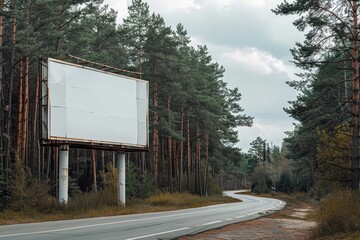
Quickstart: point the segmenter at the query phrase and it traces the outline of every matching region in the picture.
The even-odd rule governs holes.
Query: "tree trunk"
[[[4,114],[3,110],[4,108],[3,103],[4,99],[3,92],[3,58],[2,51],[0,51],[0,132],[3,132],[3,128],[4,122],[3,123],[4,118]],[[0,134],[0,177],[4,178],[3,169],[4,171],[4,155],[3,134]],[[3,17],[4,16],[0,15],[0,49],[2,49],[3,41]],[[0,9],[2,12],[4,4],[4,0],[0,0]]]
[[[39,87],[40,83],[39,74],[37,74],[36,77],[36,87],[35,92],[34,111],[33,130],[33,158],[36,159],[37,159],[38,169],[38,179],[42,178],[41,177],[41,163],[39,153],[38,155],[39,150],[39,146],[37,142],[37,120],[38,108],[39,96],[39,92],[40,88]]]
[[[351,175],[352,183],[352,188],[358,190],[359,188],[359,64],[358,59],[359,55],[358,53],[359,49],[358,36],[359,33],[358,28],[358,1],[352,1],[353,3],[352,8],[353,6],[353,37],[352,48],[353,52],[352,55],[353,63],[352,61],[353,72],[353,76],[352,80],[353,84],[353,94],[352,117],[352,150],[351,154],[352,170],[352,177]]]
[[[102,165],[101,169],[103,172],[104,174],[106,170],[105,167],[105,152],[103,149],[101,152],[101,167]]]
[[[204,173],[203,188],[203,192],[207,197],[207,180],[208,170],[209,154],[209,133],[206,133],[205,136],[205,149],[206,155],[205,160]]]
[[[142,79],[142,44],[141,31],[141,27],[139,27],[138,32],[139,41],[138,42],[138,72],[140,73],[139,78]]]
[[[8,98],[7,115],[7,121],[6,125],[7,131],[7,147],[6,160],[6,164],[5,181],[8,182],[9,178],[9,172],[11,168],[11,147],[12,149],[11,142],[12,142],[11,137],[11,132],[12,104],[13,83],[14,77],[15,52],[16,32],[17,21],[15,16],[14,15],[12,19],[11,36],[11,40],[12,46],[10,62],[12,69],[10,73],[10,78],[9,89]],[[11,4],[11,8],[14,9],[16,4],[12,0]]]
[[[23,143],[22,139],[23,135],[23,112],[24,114],[23,107],[23,60],[21,57],[20,62],[20,64],[19,69],[20,67],[19,75],[19,79],[18,108],[18,116],[17,133],[16,148],[15,152],[15,156],[17,160],[22,158],[23,152],[23,147],[22,143]]]
[[[93,192],[97,192],[97,184],[96,167],[96,157],[95,150],[93,149],[91,149],[92,153],[92,158],[91,156],[92,162],[92,190]]]
[[[158,165],[159,149],[158,151],[159,145],[159,140],[158,125],[159,117],[157,111],[158,103],[157,88],[157,84],[154,82],[153,93],[153,105],[154,105],[153,122],[154,127],[153,134],[153,147],[154,175],[154,184],[155,188],[157,188],[158,174]],[[154,76],[154,81],[155,81],[155,74]],[[154,68],[154,73],[155,71],[155,66]]]
[[[172,144],[173,148],[173,152],[174,166],[174,178],[175,182],[177,182],[179,177],[179,162],[180,148],[179,150],[178,145],[176,141],[174,139]]]
[[[200,179],[200,168],[201,150],[200,132],[199,122],[198,124],[197,122],[196,131],[196,153],[195,170],[196,170],[195,174],[196,188],[196,192],[201,195],[202,195]]]
[[[29,134],[29,58],[30,57],[26,56],[25,61],[25,65],[24,86],[24,107],[23,128],[23,135],[22,139],[23,143],[22,145],[24,150],[22,155],[23,159],[24,165],[26,168],[29,164],[28,159],[29,158],[28,154],[29,146],[28,138]]]
[[[184,108],[182,103],[181,114],[181,127],[180,131],[181,136],[180,147],[180,162],[179,179],[179,192],[183,191],[182,190],[182,185],[183,167],[183,162],[184,144],[183,136],[184,126]]]
[[[168,137],[168,154],[169,172],[168,178],[169,182],[169,187],[171,193],[172,191],[172,183],[173,167],[172,150],[172,138],[171,133],[170,133]],[[171,97],[168,93],[168,118],[169,130],[171,131]]]
[[[190,181],[191,163],[191,153],[190,136],[190,120],[188,115],[187,117],[187,187],[189,192],[190,190]]]
[[[58,162],[59,158],[58,160],[59,155],[58,153],[59,149],[58,147],[54,147],[53,157],[54,165],[54,172],[55,180],[54,178],[55,191],[56,199],[58,196],[58,178],[59,168],[58,164],[59,160]]]
[[[161,169],[160,167],[159,172],[162,172],[164,176],[164,178],[166,177],[166,173],[165,160],[165,143],[164,136],[161,136]]]

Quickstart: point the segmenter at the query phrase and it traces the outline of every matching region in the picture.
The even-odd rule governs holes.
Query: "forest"
[[[358,15],[359,7],[357,1],[320,1],[308,2],[296,1],[292,3],[284,2],[272,11],[279,15],[302,15],[293,23],[299,30],[304,32],[305,39],[303,43],[296,43],[296,47],[291,50],[296,65],[301,71],[301,81],[292,81],[287,84],[299,91],[297,99],[290,102],[290,107],[284,109],[296,122],[294,131],[289,133],[285,143],[288,150],[288,158],[293,160],[295,178],[297,182],[301,184],[301,190],[309,191],[315,187],[319,187],[326,192],[326,188],[334,185],[355,190],[359,190],[359,92]]]
[[[306,35],[303,43],[298,42],[291,51],[301,79],[287,82],[289,86],[297,90],[299,94],[284,111],[295,120],[295,129],[287,134],[282,146],[276,146],[259,136],[251,143],[249,151],[245,153],[237,145],[239,139],[237,127],[252,127],[253,120],[241,106],[241,89],[228,87],[224,80],[225,68],[213,60],[206,45],[191,46],[190,37],[181,22],[174,28],[168,26],[160,15],[150,12],[148,4],[142,0],[133,0],[128,9],[128,14],[121,24],[117,23],[117,12],[98,0],[0,0],[0,129],[0,211],[11,209],[17,211],[23,208],[40,206],[44,197],[56,199],[58,192],[58,146],[40,146],[39,92],[39,59],[50,57],[85,65],[90,61],[141,74],[137,76],[149,82],[150,89],[149,110],[149,152],[127,153],[127,199],[146,198],[159,192],[183,192],[206,196],[220,193],[224,189],[235,189],[248,188],[257,193],[271,193],[275,190],[288,193],[303,192],[320,202],[334,190],[359,189],[359,106],[358,5],[357,1],[334,0],[330,1],[304,1],[284,2],[271,11],[278,15],[301,15],[293,24]],[[70,201],[85,194],[98,192],[114,198],[116,182],[114,172],[115,152],[91,149],[70,148],[69,189]],[[115,198],[107,202],[116,205]]]
[[[178,192],[188,192],[204,196],[219,193],[225,188],[241,188],[249,185],[250,171],[254,171],[256,159],[252,162],[252,154],[243,154],[236,144],[239,140],[236,127],[251,127],[253,118],[245,114],[240,104],[241,94],[238,88],[230,89],[223,80],[224,67],[213,60],[206,46],[191,47],[190,39],[185,28],[179,23],[174,30],[167,25],[162,17],[158,14],[150,12],[147,3],[141,0],[133,0],[128,9],[128,15],[121,24],[116,23],[117,12],[103,4],[101,0],[1,0],[0,5],[0,59],[1,65],[0,80],[0,125],[1,129],[0,142],[0,209],[14,208],[18,209],[28,203],[22,201],[30,196],[35,200],[37,195],[48,195],[56,198],[58,190],[58,146],[40,146],[39,94],[40,90],[39,77],[39,59],[51,57],[81,64],[89,63],[78,59],[84,59],[128,71],[141,73],[140,78],[148,80],[150,85],[150,144],[148,152],[127,154],[127,198],[145,198],[159,191]],[[82,193],[104,191],[109,184],[114,166],[115,152],[100,150],[71,148],[69,168],[69,190],[70,198],[75,198]],[[265,153],[269,155],[271,151],[269,145]],[[250,161],[254,166],[249,171],[248,167]]]

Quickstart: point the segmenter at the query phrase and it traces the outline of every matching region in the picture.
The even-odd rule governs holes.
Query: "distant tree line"
[[[147,197],[147,190],[187,191],[201,195],[211,194],[221,187],[234,188],[246,185],[246,170],[245,157],[235,145],[238,141],[237,127],[252,125],[252,118],[244,114],[240,105],[241,95],[238,88],[230,89],[222,79],[225,69],[217,63],[213,61],[206,46],[190,47],[190,38],[182,25],[178,24],[175,29],[168,27],[161,15],[149,12],[149,6],[141,0],[134,0],[128,10],[128,15],[120,25],[116,24],[117,12],[102,4],[102,0],[0,0],[0,63],[0,196],[1,202],[0,209],[4,209],[21,200],[32,186],[41,192],[42,186],[47,186],[46,194],[57,195],[58,147],[44,147],[39,145],[39,105],[40,95],[38,60],[39,56],[66,59],[69,54],[100,63],[123,69],[142,73],[140,77],[150,82],[150,151],[146,153],[127,153],[129,197]],[[104,180],[111,173],[114,159],[114,152],[80,149],[70,149],[70,197],[85,191],[95,191],[103,189],[110,183]]]

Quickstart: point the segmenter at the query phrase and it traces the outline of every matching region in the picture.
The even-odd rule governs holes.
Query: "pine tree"
[[[306,1],[298,0],[291,3],[285,2],[281,3],[274,11],[276,14],[285,15],[296,14],[303,15],[293,23],[299,30],[304,31],[306,27],[310,27],[310,31],[306,32],[306,39],[303,44],[296,42],[296,48],[292,49],[291,51],[297,66],[309,71],[315,67],[319,67],[325,63],[334,63],[339,62],[338,56],[343,56],[346,58],[341,60],[344,66],[350,56],[352,76],[352,88],[351,115],[352,121],[351,125],[352,131],[352,153],[351,157],[352,167],[352,189],[360,189],[359,152],[359,71],[358,47],[359,35],[358,28],[359,6],[358,1],[335,0],[327,1]]]

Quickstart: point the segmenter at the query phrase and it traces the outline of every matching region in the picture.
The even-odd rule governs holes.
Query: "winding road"
[[[32,239],[41,240],[57,240],[72,239],[76,240],[121,239],[125,240],[148,239],[173,239],[181,236],[193,234],[235,223],[250,220],[261,216],[271,211],[280,210],[285,206],[285,202],[276,199],[255,197],[248,195],[235,194],[237,191],[226,191],[226,195],[243,200],[244,202],[216,205],[205,207],[182,210],[164,212],[128,215],[72,220],[37,223],[0,226],[0,240],[6,239],[17,240],[28,240]]]

